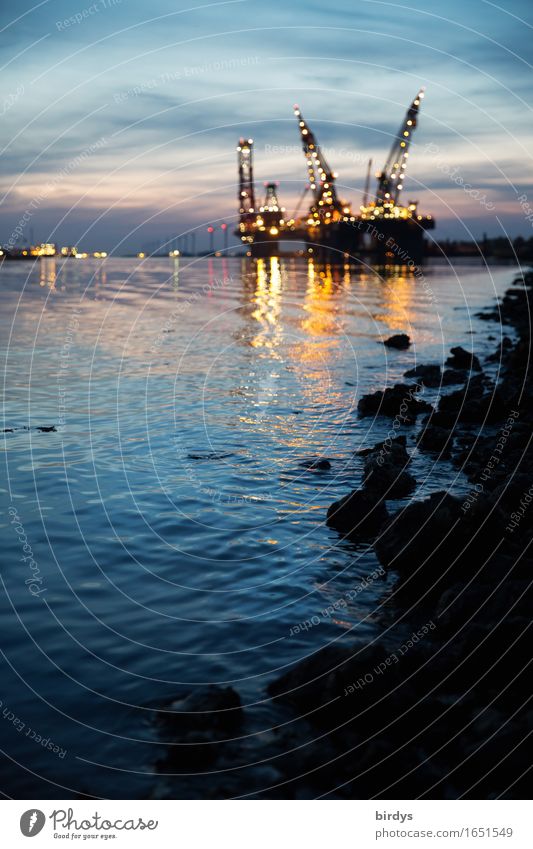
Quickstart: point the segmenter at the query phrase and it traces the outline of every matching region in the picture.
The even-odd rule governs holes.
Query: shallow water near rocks
[[[5,482],[2,493],[2,680],[0,741],[7,758],[13,797],[64,797],[70,793],[120,798],[151,795],[243,795],[276,782],[275,767],[257,764],[272,735],[273,709],[262,702],[268,682],[295,661],[335,640],[370,641],[390,627],[390,613],[383,609],[392,579],[376,579],[333,615],[324,615],[325,608],[348,594],[379,565],[369,545],[344,542],[324,524],[327,506],[361,482],[362,460],[355,452],[386,438],[393,424],[386,418],[358,418],[356,408],[360,396],[403,380],[403,372],[417,363],[443,363],[452,345],[470,346],[482,361],[500,343],[502,328],[474,317],[509,286],[515,269],[471,264],[426,266],[422,274],[320,265],[302,260],[190,259],[172,260],[42,261],[38,264],[4,263],[0,270],[3,302],[1,325],[5,378]],[[165,755],[152,723],[152,709],[201,683],[231,683],[249,708],[246,733],[215,776],[159,778],[155,764]],[[468,485],[452,465],[415,451],[415,427],[401,427],[413,456],[410,470],[420,482],[415,497],[444,488],[463,493]],[[386,349],[382,339],[403,331],[414,341],[408,351]],[[328,458],[331,469],[308,468],[310,460]],[[431,403],[439,391],[425,389],[423,398]]]

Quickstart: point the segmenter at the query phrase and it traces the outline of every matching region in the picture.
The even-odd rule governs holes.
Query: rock
[[[442,379],[442,374],[440,366],[435,364],[431,364],[425,365],[421,364],[403,373],[405,378],[416,378],[418,383],[419,381],[428,387],[437,387],[441,385]]]
[[[439,404],[439,412],[452,413],[458,421],[468,423],[483,423],[488,424],[500,421],[506,414],[508,405],[500,390],[493,387],[488,391],[483,383],[474,378],[462,388],[448,395],[441,397]]]
[[[382,498],[400,498],[410,495],[416,487],[416,479],[404,469],[410,463],[410,457],[405,448],[405,439],[401,441],[395,439],[383,442],[366,455],[364,462],[364,489]]]
[[[169,745],[165,757],[157,763],[158,771],[163,772],[185,769],[192,771],[202,770],[210,766],[233,745],[230,738],[242,727],[244,715],[239,694],[231,687],[223,688],[217,685],[209,685],[198,689],[170,703],[165,711],[159,711],[156,716],[161,735]]]
[[[36,429],[37,430],[41,432],[56,432],[56,427],[54,426],[37,426]]]
[[[244,715],[239,694],[231,687],[223,688],[217,685],[209,685],[205,687],[200,687],[188,694],[171,702],[165,710],[158,712],[157,719],[174,737],[186,732],[200,730],[215,734],[230,734],[242,724]]]
[[[365,466],[364,483],[364,488],[368,491],[385,498],[391,499],[402,498],[412,494],[416,488],[417,482],[415,478],[408,472],[400,470],[392,464],[387,464],[379,465],[376,460],[372,460],[369,464]]]
[[[419,447],[422,451],[435,452],[441,453],[445,451],[449,452],[453,445],[453,434],[449,428],[441,427],[435,425],[431,425],[426,427],[417,434],[416,440]]]
[[[385,503],[375,494],[364,489],[354,490],[338,501],[334,502],[329,508],[327,514],[327,524],[346,535],[364,537],[373,536],[377,534],[389,515]]]
[[[228,457],[232,456],[231,452],[224,453],[220,452],[201,452],[199,453],[188,453],[187,456],[188,459],[199,460],[207,460],[214,461],[224,459]]]
[[[423,401],[418,400],[415,396],[421,389],[420,385],[395,384],[392,388],[388,386],[385,390],[362,396],[358,403],[358,411],[361,416],[380,415],[391,417],[400,416],[405,424],[413,424],[418,414],[432,411],[431,405]]]
[[[450,562],[450,552],[447,544],[441,545],[461,517],[461,502],[447,493],[441,491],[422,501],[413,502],[388,520],[375,544],[375,550],[379,560],[384,566],[406,573],[413,573],[421,566],[435,570],[435,566],[446,568]],[[452,535],[449,543],[454,543]]]
[[[491,555],[495,547],[502,538],[501,517],[490,513],[490,506],[485,499],[479,498],[467,514],[463,509],[464,502],[441,491],[422,501],[413,502],[390,518],[381,530],[374,546],[378,559],[385,567],[397,570],[401,578],[400,589],[417,594],[440,592],[448,585],[459,579],[465,580],[478,569],[478,564]]]
[[[469,372],[465,369],[446,369],[443,373],[442,380],[442,385],[448,385],[459,384],[465,383],[468,378]]]
[[[394,446],[393,450],[398,456],[399,447],[403,447],[404,451],[403,455],[405,464],[409,462],[410,458],[406,450],[406,439],[405,435],[400,435],[391,440],[387,440],[375,444],[374,446],[358,450],[356,453],[361,456],[367,456],[371,454],[376,454],[381,451],[385,452],[389,451],[391,442]]]
[[[402,350],[408,349],[411,344],[411,341],[409,336],[405,334],[397,334],[390,337],[382,342],[385,346]]]
[[[467,351],[459,345],[450,349],[450,351],[453,356],[447,359],[445,363],[453,368],[481,371],[481,366],[478,358],[474,354]]]
[[[327,470],[331,469],[331,465],[330,461],[324,458],[319,458],[315,459],[311,459],[303,461],[298,465],[309,470]]]

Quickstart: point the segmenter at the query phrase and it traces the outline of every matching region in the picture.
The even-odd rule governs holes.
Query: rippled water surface
[[[377,567],[369,546],[344,543],[324,523],[327,505],[360,483],[362,459],[355,452],[386,437],[391,420],[358,418],[355,408],[360,395],[396,383],[415,362],[443,362],[451,345],[462,344],[484,357],[498,345],[501,329],[474,316],[511,282],[513,269],[468,265],[427,267],[421,275],[321,266],[301,260],[184,259],[174,260],[41,261],[39,265],[5,262],[0,271],[3,307],[1,321],[5,376],[5,465],[1,615],[2,682],[0,740],[7,755],[11,794],[65,797],[69,792],[118,797],[164,792],[152,774],[162,748],[151,722],[151,709],[200,682],[231,682],[247,705],[261,702],[267,682],[284,666],[335,639],[370,639],[387,625],[381,608],[389,586],[385,579],[374,581],[333,616],[320,615],[326,606],[345,596]],[[415,453],[413,427],[405,429],[421,494],[449,485],[454,469]],[[386,349],[380,340],[403,330],[415,341],[409,352]],[[250,732],[268,729],[268,708],[255,705]],[[329,471],[308,470],[304,461],[321,456],[331,460]],[[174,794],[187,794],[188,779],[175,778]],[[234,791],[243,793],[242,779],[233,775]],[[312,628],[294,627],[315,617]],[[65,753],[51,752],[47,740]]]

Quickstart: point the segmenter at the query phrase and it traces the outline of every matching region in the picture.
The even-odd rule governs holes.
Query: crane
[[[424,88],[421,88],[408,109],[399,131],[393,143],[387,160],[382,170],[378,176],[378,183],[376,193],[376,202],[378,206],[387,204],[397,206],[404,179],[412,134],[417,125],[417,118],[421,102],[424,96]]]
[[[241,223],[245,224],[251,220],[255,212],[255,195],[253,171],[253,139],[247,139],[241,138],[237,147],[239,174],[239,211]]]
[[[298,120],[303,149],[307,164],[309,185],[313,193],[314,201],[309,211],[308,223],[330,223],[341,218],[343,214],[350,211],[338,198],[335,185],[336,173],[332,172],[311,129],[304,119],[298,105],[294,105],[294,115]]]

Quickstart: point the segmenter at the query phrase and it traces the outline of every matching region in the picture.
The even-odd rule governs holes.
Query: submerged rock
[[[400,350],[404,350],[408,348],[411,344],[410,337],[406,334],[396,334],[383,341],[383,344],[388,347],[395,348]]]
[[[210,685],[198,689],[171,702],[166,709],[158,712],[156,718],[163,737],[169,745],[164,758],[157,765],[160,772],[186,768],[192,771],[205,769],[225,752],[232,743],[227,740],[241,728],[244,718],[244,714],[238,693],[231,687],[223,688],[217,685]]]
[[[327,524],[346,535],[367,537],[376,535],[389,516],[385,503],[376,493],[363,489],[353,490],[353,491],[331,505],[327,513]]]
[[[157,720],[170,732],[174,735],[194,730],[202,730],[209,731],[214,734],[223,733],[231,733],[242,724],[244,714],[239,694],[231,687],[224,688],[217,685],[209,685],[205,687],[201,687],[184,696],[172,701],[164,711],[158,711]]]
[[[327,470],[331,469],[331,465],[330,461],[325,458],[316,458],[302,461],[299,465],[304,468],[311,470]]]

